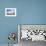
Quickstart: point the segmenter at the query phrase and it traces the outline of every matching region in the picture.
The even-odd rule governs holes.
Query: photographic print
[[[26,45],[31,46],[33,42],[34,45],[34,41],[36,43],[41,42],[45,42],[46,40],[46,25],[37,25],[25,24],[21,24],[19,25],[18,26],[18,39],[19,37],[18,41],[20,42],[20,46],[28,46]]]
[[[5,16],[16,16],[16,8],[5,8]]]

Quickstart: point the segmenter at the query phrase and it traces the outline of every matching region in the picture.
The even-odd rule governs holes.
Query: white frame
[[[5,16],[16,16],[16,8],[5,8]],[[7,15],[7,9],[14,9],[15,11],[15,15]]]
[[[20,25],[18,25],[18,43],[20,43]]]
[[[20,27],[21,25],[33,25],[33,24],[18,24],[18,43],[20,43]],[[40,25],[40,24],[35,24],[35,25]],[[46,40],[41,40],[41,41],[46,41]],[[43,26],[44,24],[41,24]],[[40,40],[39,40],[40,41]]]

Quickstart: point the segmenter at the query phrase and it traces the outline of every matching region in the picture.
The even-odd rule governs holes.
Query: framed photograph
[[[19,41],[18,39],[19,43],[21,40],[25,40],[38,41],[46,41],[46,25],[42,24],[41,25],[39,24],[34,24],[36,25],[32,24],[19,24],[18,27],[18,35]]]
[[[16,8],[5,8],[5,16],[16,16]]]

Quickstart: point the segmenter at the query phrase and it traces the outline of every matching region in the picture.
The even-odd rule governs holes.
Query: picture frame
[[[5,16],[15,16],[16,18],[16,8],[5,8]]]
[[[46,24],[18,24],[18,37],[19,38],[18,41],[20,42],[20,41],[22,41],[22,40],[31,40],[31,41],[46,41]],[[26,33],[26,36],[29,36],[26,38],[22,36],[25,36],[25,35],[23,35],[24,34],[24,32],[22,32],[24,30],[24,31],[27,31],[28,30],[28,32]],[[35,31],[37,31],[35,32]],[[29,34],[27,35],[27,34]],[[32,33],[32,34],[31,34]],[[36,37],[37,36],[37,37]]]

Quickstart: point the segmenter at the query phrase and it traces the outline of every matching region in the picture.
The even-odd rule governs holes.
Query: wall
[[[13,31],[11,32],[17,32],[17,24],[46,24],[46,0],[0,0],[0,44],[4,44],[8,43],[8,41],[7,37],[9,33],[9,32]],[[15,17],[5,17],[5,11],[4,13],[6,7],[7,8],[12,8],[10,7],[17,8],[17,16]],[[16,42],[17,44],[17,41]]]

